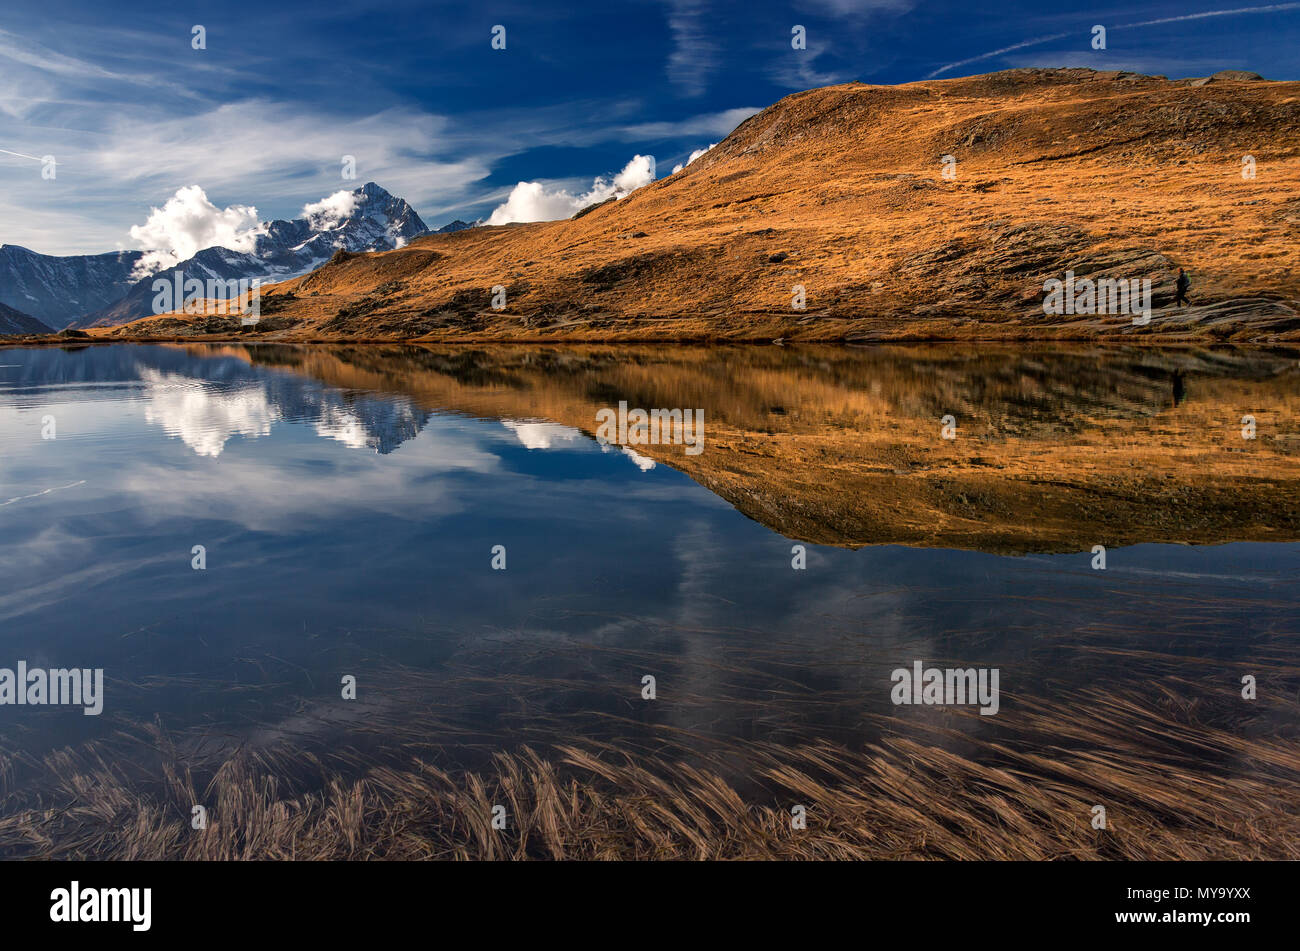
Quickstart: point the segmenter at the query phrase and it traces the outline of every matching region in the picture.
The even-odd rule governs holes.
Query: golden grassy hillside
[[[1101,334],[1246,340],[1300,339],[1300,83],[1233,79],[1194,82],[1080,69],[1034,69],[889,87],[851,83],[794,94],[742,123],[730,136],[684,170],[564,221],[492,227],[422,237],[396,252],[338,256],[312,274],[275,286],[264,297],[262,337],[309,339],[843,339],[1092,337]],[[1149,326],[1134,327],[1129,316],[1044,316],[1043,282],[1070,269],[1080,276],[1153,279],[1155,312]],[[235,333],[224,325],[167,316],[112,330],[117,336]],[[1192,308],[1170,307],[1178,267],[1192,275]],[[491,307],[494,286],[507,289],[505,310]],[[806,310],[792,307],[795,284],[805,287]],[[1253,180],[1241,174],[1248,154],[1257,163]],[[944,158],[955,158],[955,178],[944,178]]]

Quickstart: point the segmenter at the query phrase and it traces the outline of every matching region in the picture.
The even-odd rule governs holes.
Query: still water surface
[[[656,356],[552,351],[436,354],[404,348],[108,347],[0,350],[0,666],[105,668],[105,716],[55,709],[0,707],[0,737],[6,752],[36,756],[142,721],[239,743],[292,734],[304,712],[339,709],[342,676],[358,677],[357,714],[402,718],[402,704],[446,706],[447,736],[432,736],[449,763],[469,765],[522,739],[604,739],[650,749],[666,734],[688,745],[824,739],[855,746],[938,719],[960,734],[994,736],[1022,700],[1072,702],[1095,691],[1165,690],[1233,701],[1247,672],[1292,699],[1252,710],[1253,735],[1295,729],[1296,664],[1289,647],[1297,631],[1300,546],[1265,513],[1202,512],[1193,500],[1160,513],[1161,543],[1133,539],[1097,498],[1081,503],[1077,537],[1034,538],[1033,509],[999,502],[998,439],[1014,439],[1041,463],[1034,492],[1052,493],[1052,453],[1071,441],[1143,444],[1142,431],[1201,410],[1234,421],[1242,399],[1263,420],[1293,404],[1295,359],[1268,355],[1171,359],[1060,351],[988,357],[931,350],[767,350],[760,359],[725,350],[662,366]],[[896,443],[937,453],[940,411],[950,404],[993,456],[988,506],[966,513],[993,541],[916,541],[905,492],[863,516],[860,483],[835,483],[849,462],[889,480],[911,471]],[[704,409],[706,443],[693,479],[671,448],[625,450],[594,441],[594,408],[618,402]],[[1001,670],[1001,715],[987,718],[892,705],[890,671],[918,662]],[[751,466],[788,436],[834,446],[824,465],[775,457],[762,480]],[[1266,482],[1284,486],[1292,430],[1273,428]],[[866,419],[903,433],[877,459],[861,440]],[[1191,487],[1217,478],[1211,467],[1170,470]],[[1104,571],[1093,569],[1092,540],[1114,538]],[[657,701],[641,700],[644,675],[656,677]],[[806,545],[807,569],[792,569],[793,545]],[[493,546],[506,547],[506,570],[492,570]],[[197,545],[206,549],[206,570],[191,567]]]

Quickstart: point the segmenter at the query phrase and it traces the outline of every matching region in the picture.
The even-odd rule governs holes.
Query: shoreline
[[[1206,334],[1193,335],[1159,334],[1128,335],[1112,334],[1017,335],[910,335],[869,337],[840,335],[787,338],[762,335],[733,337],[700,335],[664,336],[513,336],[459,335],[452,337],[289,337],[248,334],[135,335],[129,336],[92,335],[87,337],[19,336],[0,337],[0,347],[56,347],[127,344],[210,344],[346,346],[476,346],[493,345],[516,346],[738,346],[751,347],[812,345],[823,346],[862,346],[958,343],[972,344],[1037,345],[1079,344],[1134,346],[1155,349],[1196,347],[1219,348],[1263,348],[1300,346],[1300,335],[1271,335],[1266,339],[1219,338]]]

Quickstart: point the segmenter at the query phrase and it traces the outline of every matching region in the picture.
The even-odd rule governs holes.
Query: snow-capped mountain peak
[[[388,250],[402,246],[428,229],[415,211],[405,200],[392,195],[376,183],[370,182],[350,192],[340,192],[306,208],[304,217],[289,221],[277,220],[264,223],[265,233],[258,237],[253,255],[280,271],[303,273],[328,260],[337,249],[352,252]],[[294,275],[286,272],[275,275],[281,279]]]
[[[259,278],[266,282],[280,281],[305,274],[329,260],[337,251],[368,252],[397,249],[428,230],[414,209],[403,199],[392,195],[373,181],[351,191],[339,191],[316,203],[306,206],[303,217],[263,222],[251,251],[239,251],[224,247],[209,247],[171,268],[140,278],[107,306],[80,310],[68,316],[78,326],[115,325],[153,314],[153,282],[158,279],[173,280],[178,271],[185,278],[221,281]]]
[[[251,251],[217,246],[206,248],[170,268],[141,277],[140,266],[146,252],[134,251],[94,256],[51,257],[11,246],[0,247],[0,302],[56,327],[119,324],[152,314],[153,281],[160,278],[171,281],[177,273],[202,280],[261,279],[265,282],[281,281],[304,274],[327,262],[337,251],[370,252],[398,249],[429,230],[411,205],[372,181],[351,190],[341,190],[303,208],[302,217],[261,222]],[[448,232],[472,226],[459,221],[438,230]]]

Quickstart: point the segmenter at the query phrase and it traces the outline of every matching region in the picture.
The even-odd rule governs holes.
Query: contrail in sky
[[[1276,12],[1300,9],[1300,2],[1288,3],[1188,14],[1119,25],[1112,29],[1126,29],[1223,16]],[[1072,35],[1073,31],[1058,33],[1029,40],[943,66],[928,74],[925,78],[930,79],[956,68],[987,59],[996,57],[1009,52],[1063,38]]]
[[[8,154],[33,160],[39,162],[44,160],[39,157],[33,156],[0,148],[0,153]]]

